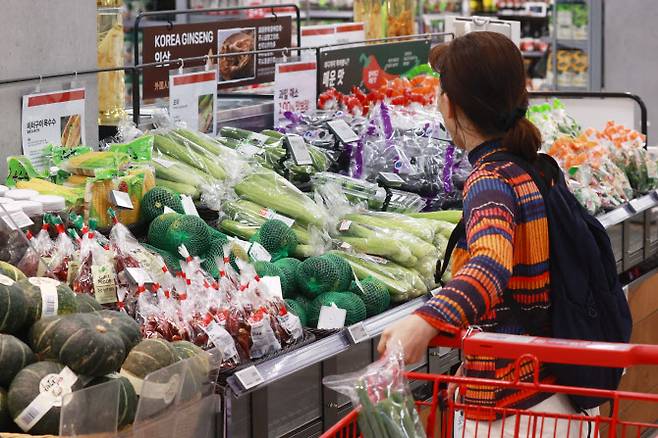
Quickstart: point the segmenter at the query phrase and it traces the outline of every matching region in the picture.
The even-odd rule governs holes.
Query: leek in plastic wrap
[[[401,266],[384,258],[359,253],[342,251],[332,251],[332,253],[344,258],[350,263],[354,272],[358,279],[364,279],[370,276],[385,284],[391,295],[391,302],[402,302],[425,294],[428,290],[427,286],[419,274],[415,271]]]
[[[364,438],[425,438],[426,436],[411,393],[408,382],[404,374],[405,370],[403,348],[398,344],[389,347],[387,354],[376,362],[369,365],[364,369],[353,373],[325,377],[322,383],[328,387],[351,398],[353,406],[357,406],[359,410],[358,423],[360,431]]]
[[[327,211],[289,182],[271,170],[265,169],[259,169],[246,176],[233,188],[240,197],[272,209],[303,224],[314,225],[322,228],[327,222]]]

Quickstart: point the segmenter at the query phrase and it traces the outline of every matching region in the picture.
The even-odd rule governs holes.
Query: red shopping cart
[[[409,380],[430,382],[432,389],[431,401],[416,401],[417,409],[425,411],[426,419],[425,429],[428,437],[434,437],[439,429],[442,438],[462,438],[485,437],[489,438],[518,437],[534,438],[553,437],[621,437],[658,438],[658,423],[623,420],[620,415],[621,403],[636,402],[649,404],[656,417],[650,421],[658,421],[658,394],[651,394],[572,387],[544,384],[539,381],[540,362],[623,368],[639,365],[658,365],[658,345],[617,344],[510,335],[463,330],[453,327],[446,327],[442,334],[432,341],[432,346],[460,348],[467,355],[484,356],[515,360],[514,378],[510,381],[504,381],[410,372],[406,374]],[[535,410],[525,410],[496,408],[468,405],[449,399],[447,393],[448,384],[454,384],[461,390],[468,386],[478,386],[531,391],[556,394],[597,397],[610,400],[609,414],[564,414]],[[361,437],[358,426],[358,410],[354,410],[321,436],[321,438],[354,438]],[[519,378],[520,365],[529,361],[534,368],[533,382],[522,382]],[[455,420],[465,411],[469,412],[469,427],[455,427]],[[499,421],[479,420],[475,418],[494,418]]]

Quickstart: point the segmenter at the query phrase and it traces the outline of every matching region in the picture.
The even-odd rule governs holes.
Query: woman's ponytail
[[[502,145],[511,153],[521,156],[527,161],[531,163],[535,161],[537,157],[537,153],[541,146],[541,134],[535,125],[526,118],[523,117],[515,121],[515,122],[505,133],[502,140]]]

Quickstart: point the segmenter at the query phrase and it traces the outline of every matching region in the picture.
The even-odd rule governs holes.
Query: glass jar
[[[354,18],[355,22],[363,22],[365,26],[366,39],[379,39],[384,37],[385,35],[384,17],[385,7],[383,0],[354,0],[353,5]]]
[[[387,24],[386,28],[388,37],[406,36],[415,34],[416,0],[387,0]]]
[[[97,0],[97,58],[98,68],[124,67],[124,35],[122,11],[123,0]],[[99,125],[117,125],[126,115],[124,107],[126,90],[125,83],[125,73],[122,69],[117,71],[98,73]]]

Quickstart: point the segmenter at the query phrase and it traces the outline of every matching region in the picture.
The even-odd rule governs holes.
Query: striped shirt
[[[466,240],[459,242],[453,254],[452,280],[415,313],[434,326],[446,323],[463,327],[477,325],[485,331],[510,334],[528,334],[514,312],[502,302],[503,293],[517,302],[522,312],[527,312],[528,320],[537,321],[539,327],[545,327],[545,332],[532,334],[550,335],[549,258],[548,228],[544,203],[538,188],[529,175],[516,164],[508,162],[483,162],[485,157],[502,149],[498,142],[487,142],[472,150],[468,156],[473,168],[464,188],[463,218],[466,230]],[[490,407],[527,409],[551,395],[478,385],[477,387],[468,387],[463,395],[465,404]],[[512,381],[514,376],[514,362],[506,359],[467,356],[464,365],[464,374],[469,377]],[[523,362],[520,371],[521,381],[532,381],[533,368],[530,362]],[[542,366],[540,378],[543,383],[554,383],[553,379]],[[485,414],[471,415],[467,412],[468,417],[493,418]]]

